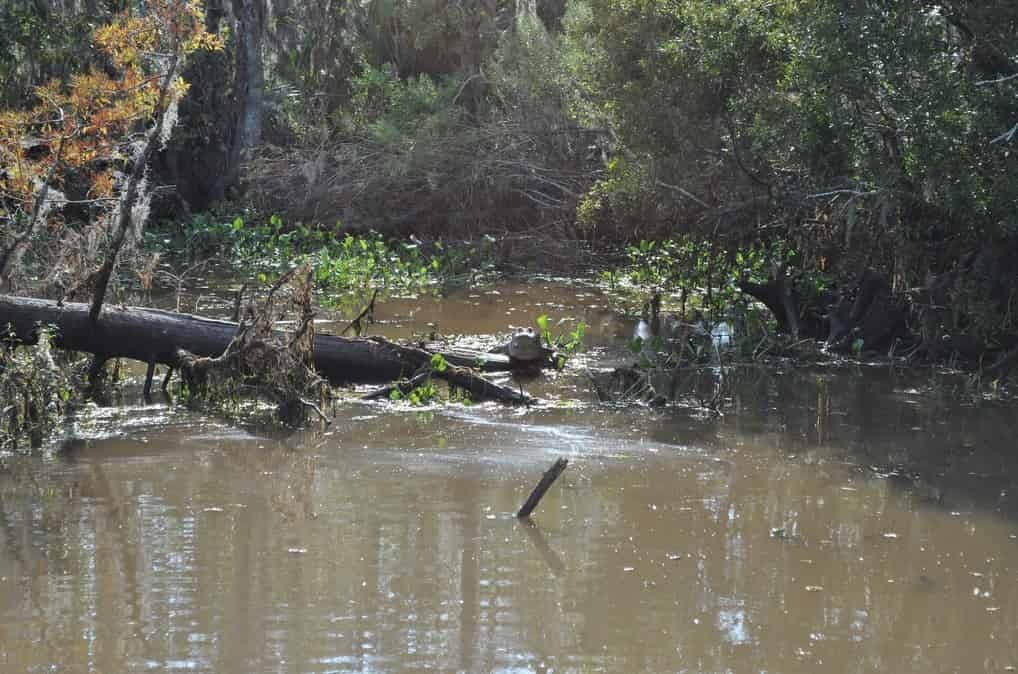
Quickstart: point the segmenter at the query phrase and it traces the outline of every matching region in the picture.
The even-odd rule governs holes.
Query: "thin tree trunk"
[[[239,21],[239,59],[238,77],[244,77],[240,83],[243,94],[243,103],[238,132],[239,148],[242,150],[254,147],[261,142],[261,124],[264,99],[264,67],[262,57],[262,47],[265,19],[265,7],[262,0],[234,0],[234,9]]]
[[[98,271],[89,315],[91,322],[96,322],[99,317],[109,281],[126,238],[132,217],[132,211],[138,196],[139,188],[151,157],[163,137],[167,116],[167,103],[170,87],[175,77],[180,55],[174,54],[166,74],[161,84],[157,106],[157,122],[149,132],[145,145],[140,155],[135,161],[124,195],[120,202],[114,236],[102,266]]]

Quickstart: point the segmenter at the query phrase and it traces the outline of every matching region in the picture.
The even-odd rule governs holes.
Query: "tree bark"
[[[261,141],[262,115],[264,95],[264,66],[262,58],[262,48],[266,10],[263,0],[233,0],[234,11],[238,21],[238,48],[237,89],[242,101],[240,118],[238,126],[238,147],[242,150],[256,146]]]
[[[226,170],[221,178],[219,188],[224,192],[239,182],[239,172],[244,150],[257,146],[261,142],[262,118],[264,103],[265,70],[262,55],[262,49],[267,11],[264,0],[232,0],[232,7],[237,26],[236,34],[237,48],[233,82],[235,119],[229,145]]]
[[[765,284],[761,284],[745,281],[739,283],[740,290],[763,303],[773,314],[778,324],[779,331],[792,335],[795,340],[799,339],[801,331],[798,301],[791,283],[782,270],[775,278]],[[817,335],[808,335],[814,337]]]
[[[17,341],[31,345],[37,340],[40,326],[53,327],[54,345],[60,348],[97,354],[110,358],[126,358],[178,368],[180,364],[178,349],[197,356],[214,358],[220,356],[238,331],[236,323],[155,309],[132,307],[107,307],[98,321],[90,321],[88,305],[77,303],[59,304],[55,301],[0,295],[0,333],[6,334],[9,329]],[[383,383],[411,375],[429,363],[434,353],[420,348],[399,345],[381,338],[351,339],[318,333],[315,337],[314,364],[317,372],[334,384],[367,383]],[[515,389],[495,384],[465,367],[457,367],[452,358],[446,358],[452,365],[433,375],[470,392],[475,400],[494,400],[513,403],[532,403],[533,399]],[[500,369],[502,359],[492,354],[487,370]]]

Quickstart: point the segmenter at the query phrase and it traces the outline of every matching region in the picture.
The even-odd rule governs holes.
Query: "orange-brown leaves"
[[[122,148],[130,140],[129,135],[154,121],[172,102],[186,94],[189,85],[169,68],[180,65],[182,57],[196,49],[222,50],[222,41],[205,30],[202,4],[196,0],[148,0],[144,17],[122,14],[94,31],[94,46],[109,57],[112,74],[92,71],[76,74],[68,83],[52,81],[36,89],[37,106],[28,111],[0,111],[0,218],[17,216],[15,211],[30,212],[33,197],[44,181],[59,182],[61,172],[70,168],[89,175],[89,198],[111,198],[118,188],[109,167],[130,154]],[[59,166],[53,171],[59,151]]]
[[[115,182],[110,168],[97,173],[92,177],[91,188],[89,194],[89,198],[95,199],[108,198],[112,197],[114,192]]]
[[[145,60],[174,53],[189,53],[197,49],[214,50],[222,49],[222,40],[205,30],[205,15],[200,2],[180,0],[157,0],[148,5],[145,17],[137,17],[121,14],[109,24],[96,30],[95,41],[98,48],[108,54],[116,67],[123,69],[143,66]]]
[[[150,15],[143,18],[121,14],[110,24],[97,28],[94,33],[95,45],[109,56],[114,66],[121,70],[140,66],[144,56],[156,50],[159,35],[158,31],[159,27],[154,17]]]

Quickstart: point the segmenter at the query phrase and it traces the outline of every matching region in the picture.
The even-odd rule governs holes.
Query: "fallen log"
[[[396,381],[381,388],[363,395],[362,400],[386,400],[391,399],[393,392],[398,391],[400,396],[407,397],[416,388],[425,385],[431,376],[429,372],[421,372],[409,379]]]
[[[40,326],[50,326],[54,333],[54,347],[90,353],[100,358],[125,358],[177,368],[180,364],[178,349],[196,356],[214,358],[222,354],[237,332],[238,323],[149,308],[105,306],[97,322],[89,320],[89,306],[79,303],[59,303],[48,300],[0,295],[0,337],[28,344],[37,342]],[[335,385],[383,383],[411,375],[430,362],[433,353],[420,348],[404,346],[379,338],[348,338],[317,333],[314,348],[314,367],[320,375]],[[474,400],[493,400],[515,403],[530,403],[534,400],[514,389],[496,384],[466,368],[451,366],[434,375],[470,392]]]
[[[449,345],[436,341],[422,343],[420,348],[433,353],[440,353],[448,363],[458,366],[472,368],[487,372],[509,372],[513,370],[513,365],[508,356],[502,353],[488,352],[463,346]]]
[[[445,369],[432,369],[432,376],[445,380],[452,386],[468,391],[474,400],[494,400],[519,404],[533,404],[538,400],[520,391],[494,383],[478,375],[469,368],[447,363]],[[365,341],[377,343],[392,357],[397,358],[405,367],[404,372],[416,373],[429,365],[434,353],[421,348],[399,345],[379,337],[372,337]],[[318,343],[316,340],[316,364]]]

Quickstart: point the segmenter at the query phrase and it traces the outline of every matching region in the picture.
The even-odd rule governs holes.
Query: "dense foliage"
[[[778,242],[800,253],[795,264],[846,279],[872,267],[887,275],[897,292],[926,288],[926,308],[951,303],[951,311],[932,320],[936,335],[975,332],[984,344],[1013,344],[1016,283],[1003,260],[1018,243],[1018,166],[1013,139],[1018,118],[1018,8],[1012,3],[936,3],[920,1],[734,2],[685,1],[664,3],[591,0],[572,4],[566,22],[576,70],[596,114],[610,119],[622,142],[608,174],[580,207],[580,218],[589,222],[629,220],[644,235],[657,236],[688,232],[729,251],[758,242]]]
[[[863,225],[854,232],[869,236],[887,255],[899,242],[961,247],[976,237],[1013,234],[1018,171],[1007,131],[1018,119],[1015,83],[1007,79],[1018,69],[1018,8],[1009,3],[990,3],[982,9],[925,2],[715,2],[633,3],[594,0],[575,4],[569,18],[570,36],[584,56],[579,66],[596,107],[615,121],[630,155],[613,170],[615,203],[626,212],[632,186],[654,192],[670,209],[657,209],[663,217],[719,204],[756,204],[751,197],[767,195],[769,211],[780,206],[788,229],[833,221]],[[793,235],[819,244],[824,231]],[[796,222],[790,208],[823,222]],[[667,188],[668,183],[685,188],[689,195]]]
[[[1018,243],[1018,42],[1018,7],[1014,3],[911,0],[669,0],[582,0],[509,3],[496,0],[340,3],[329,0],[214,0],[203,17],[206,33],[222,35],[225,48],[189,60],[191,91],[181,110],[181,134],[162,152],[155,178],[174,184],[176,199],[163,200],[164,216],[181,217],[230,197],[267,214],[279,213],[288,224],[327,232],[376,229],[384,235],[463,236],[516,232],[559,244],[570,239],[630,245],[656,240],[668,268],[647,291],[684,297],[693,292],[735,303],[740,290],[761,297],[772,291],[780,328],[827,338],[836,309],[854,317],[849,330],[883,348],[859,314],[863,280],[890,293],[881,310],[902,324],[880,333],[888,344],[909,332],[919,353],[1006,351],[1016,346],[1018,284],[1007,259]],[[89,22],[112,17],[119,8],[2,1],[0,11],[11,50],[0,59],[0,97],[24,120],[43,99],[29,94],[55,75],[73,88],[93,78],[126,79],[91,67],[124,68],[91,50]],[[27,204],[36,179],[7,172],[5,190]],[[67,137],[79,143],[99,129],[80,122]],[[124,114],[118,135],[146,112]],[[24,123],[9,117],[5,127],[26,136]],[[99,170],[92,191],[110,191]]]

